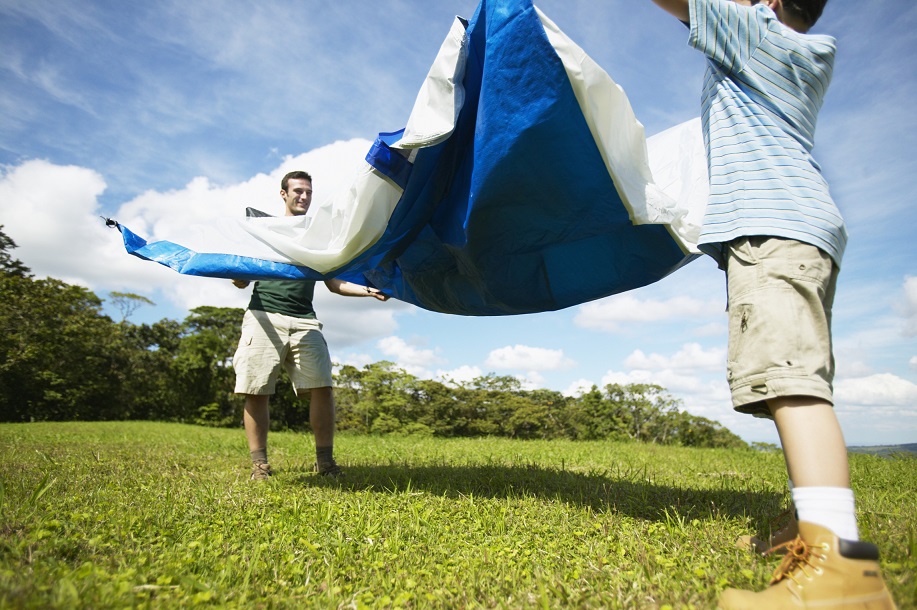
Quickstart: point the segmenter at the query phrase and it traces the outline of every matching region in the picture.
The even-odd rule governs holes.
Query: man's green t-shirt
[[[314,293],[315,281],[307,280],[273,280],[269,281],[256,281],[254,287],[248,309],[282,314],[294,317],[316,319],[316,314],[312,304]]]

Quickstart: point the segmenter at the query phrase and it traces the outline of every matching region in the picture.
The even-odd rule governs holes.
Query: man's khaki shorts
[[[312,388],[332,386],[332,365],[327,345],[321,331],[322,325],[317,319],[306,319],[259,311],[247,310],[244,315],[240,340],[232,362],[236,375],[235,393],[261,395],[274,394],[281,368],[286,371],[297,394]]]
[[[727,361],[727,375],[735,410],[761,417],[772,417],[764,401],[780,397],[799,396],[815,397],[833,403],[834,363],[831,338],[831,313],[835,292],[838,270],[831,257],[817,247],[796,240],[768,237],[750,237],[735,240],[725,245],[727,278],[729,333]]]

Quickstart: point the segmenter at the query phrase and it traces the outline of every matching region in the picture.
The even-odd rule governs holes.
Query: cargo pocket
[[[746,350],[747,337],[749,329],[749,325],[753,319],[755,309],[753,304],[744,303],[740,304],[733,304],[729,312],[728,327],[727,364],[727,380],[731,384],[736,380],[742,379],[748,372],[747,359],[743,360],[741,356]]]

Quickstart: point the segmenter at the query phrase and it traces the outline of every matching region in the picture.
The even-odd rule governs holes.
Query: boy
[[[826,0],[653,0],[656,4],[690,26],[689,45],[705,54],[707,63],[702,100],[704,137],[708,158],[710,197],[698,246],[726,271],[729,319],[727,375],[736,411],[774,420],[783,446],[799,528],[786,545],[787,555],[765,591],[758,593],[729,589],[719,599],[719,608],[895,608],[894,603],[880,575],[876,545],[859,541],[845,443],[833,406],[832,386],[834,367],[829,324],[837,276],[847,237],[844,223],[812,154],[816,119],[832,74],[836,40],[828,36],[806,34],[820,16]]]

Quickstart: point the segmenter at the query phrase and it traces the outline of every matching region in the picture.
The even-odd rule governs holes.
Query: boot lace
[[[785,579],[791,579],[798,585],[802,584],[796,579],[801,575],[810,581],[813,574],[821,573],[821,568],[814,564],[814,560],[824,560],[826,555],[819,553],[827,550],[824,545],[808,545],[800,536],[792,540],[769,549],[766,554],[772,554],[782,549],[786,552],[780,564],[774,572],[770,582],[771,586]]]

